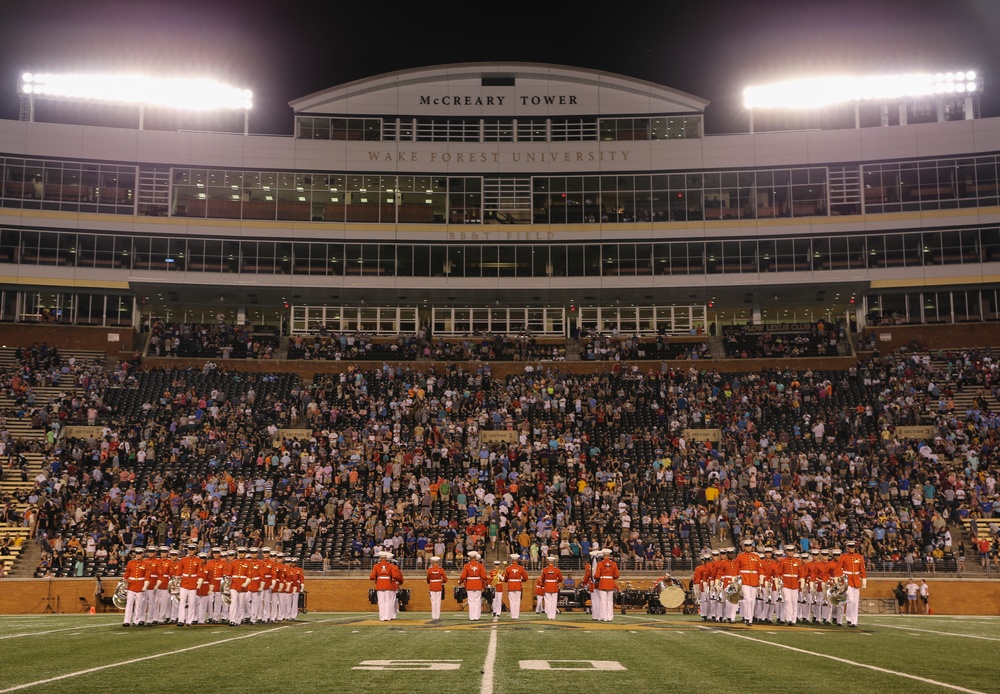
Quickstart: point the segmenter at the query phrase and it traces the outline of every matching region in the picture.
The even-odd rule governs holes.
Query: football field
[[[862,617],[861,628],[716,625],[680,615],[616,614],[613,624],[597,623],[582,613],[564,613],[554,622],[534,614],[470,623],[462,612],[446,612],[439,623],[431,624],[426,613],[402,613],[397,621],[380,623],[373,614],[311,613],[292,623],[231,628],[222,626],[121,628],[121,614],[0,617],[0,692],[114,692],[118,694],[175,692],[566,692],[598,688],[618,694],[653,692],[857,692],[1000,692],[1000,618],[873,615]]]

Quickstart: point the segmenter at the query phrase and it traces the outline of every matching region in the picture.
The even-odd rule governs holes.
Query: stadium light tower
[[[248,134],[249,111],[252,107],[252,92],[247,89],[242,89],[207,79],[185,78],[161,78],[138,74],[58,74],[24,72],[18,80],[18,93],[29,100],[28,120],[34,120],[34,99],[39,98],[60,100],[133,105],[139,108],[139,130],[143,129],[145,107],[197,111],[242,110],[244,114],[244,134]]]
[[[966,119],[973,119],[972,99],[982,92],[982,78],[975,72],[968,69],[943,73],[916,73],[889,75],[816,77],[785,81],[767,85],[747,87],[743,92],[744,104],[750,115],[750,128],[753,133],[753,110],[801,110],[818,109],[854,102],[856,127],[860,127],[859,109],[861,101],[882,101],[885,115],[888,101],[903,102],[914,99],[928,98],[936,100],[938,105],[938,120],[943,120],[943,104],[946,99],[964,99]],[[904,104],[901,102],[901,116],[905,124]],[[883,124],[887,124],[887,116],[883,115]]]

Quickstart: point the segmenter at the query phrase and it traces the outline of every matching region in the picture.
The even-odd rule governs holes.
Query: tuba
[[[832,583],[828,586],[825,592],[825,596],[828,603],[833,607],[837,607],[843,604],[847,599],[847,592],[848,586],[841,576],[833,579]]]
[[[118,583],[112,596],[112,602],[117,609],[124,610],[127,604],[127,593],[128,591],[126,578],[122,578]]]
[[[742,577],[737,575],[730,584],[725,587],[724,592],[724,596],[725,600],[732,604],[738,604],[742,599]]]
[[[178,602],[180,601],[180,590],[181,576],[172,576],[168,582],[168,592],[171,600]]]
[[[225,605],[230,605],[232,600],[231,589],[232,576],[224,576],[222,579],[220,589],[220,593],[222,600]]]

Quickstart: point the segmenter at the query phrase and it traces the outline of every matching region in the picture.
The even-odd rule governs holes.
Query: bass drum
[[[682,606],[685,598],[685,592],[683,588],[669,579],[662,579],[654,585],[651,592],[658,597],[659,602],[665,609],[675,609]]]

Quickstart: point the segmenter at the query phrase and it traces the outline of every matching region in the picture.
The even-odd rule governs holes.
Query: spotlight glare
[[[202,111],[213,110],[239,110],[252,108],[252,92],[215,81],[201,78],[163,78],[137,74],[112,75],[108,74],[39,74],[23,73],[21,89],[23,93],[58,99],[111,102],[174,109]]]

